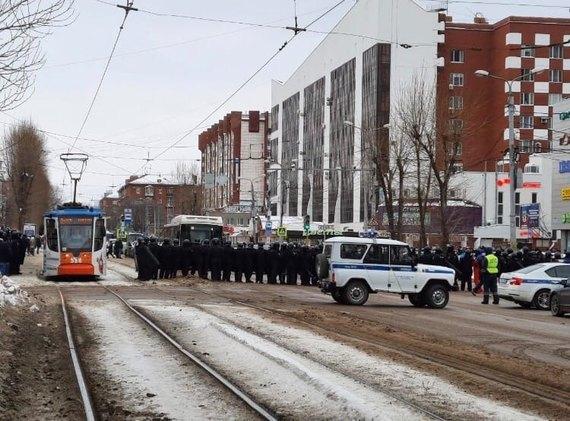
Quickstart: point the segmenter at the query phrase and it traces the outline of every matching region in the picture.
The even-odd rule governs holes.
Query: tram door
[[[55,218],[44,218],[45,235],[44,240],[43,266],[44,276],[57,276],[60,260],[57,221]]]

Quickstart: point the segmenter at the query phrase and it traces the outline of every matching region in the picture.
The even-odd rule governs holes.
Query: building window
[[[521,96],[521,105],[533,105],[534,103],[534,93],[522,93]]]
[[[549,93],[549,98],[548,105],[554,105],[562,101],[563,99],[563,98],[562,94],[556,93],[551,93],[550,95]]]
[[[562,71],[560,70],[550,70],[550,82],[561,83],[562,81]]]
[[[450,84],[454,86],[463,86],[464,84],[464,74],[462,73],[451,73],[450,76]]]
[[[516,192],[515,195],[515,225],[518,227],[520,227],[520,192]]]
[[[554,45],[550,47],[550,58],[563,58],[563,52],[562,45]]]
[[[449,131],[453,133],[457,133],[463,130],[464,124],[463,120],[461,119],[455,118],[449,120]]]
[[[531,46],[523,45],[521,49],[521,57],[534,57],[534,48]]]
[[[464,51],[462,50],[452,50],[451,53],[451,62],[454,63],[464,63]]]
[[[534,125],[534,120],[533,116],[521,116],[521,119],[520,128],[527,129],[532,129]]]
[[[534,81],[534,74],[533,74],[531,69],[521,69],[521,81]]]
[[[531,141],[527,140],[521,140],[520,145],[520,152],[523,153],[530,153],[531,149]]]
[[[503,192],[498,192],[497,195],[497,223],[502,225],[503,221],[504,206],[503,201]]]
[[[149,185],[145,187],[145,197],[153,197],[154,195],[154,190],[153,186]]]
[[[463,109],[463,97],[457,96],[453,96],[449,98],[449,109],[452,110],[459,110]]]
[[[537,193],[532,193],[531,196],[531,203],[533,204],[537,203]]]
[[[136,194],[139,195],[141,194],[141,188],[137,187],[136,190]]]
[[[540,142],[536,142],[534,145],[534,153],[541,153],[542,151],[542,144]]]
[[[463,164],[461,163],[454,163],[452,167],[452,173],[459,173],[463,171]]]

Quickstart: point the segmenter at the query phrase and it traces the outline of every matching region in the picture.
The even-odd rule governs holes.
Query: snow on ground
[[[27,296],[26,292],[20,289],[20,285],[10,278],[6,276],[2,276],[0,279],[0,307],[3,307],[5,305],[16,305],[21,304],[27,301]]]
[[[467,393],[444,380],[397,363],[371,356],[352,347],[334,341],[320,335],[267,320],[250,308],[226,305],[208,305],[202,306],[207,313],[191,308],[146,307],[159,319],[167,320],[177,326],[177,334],[185,343],[196,341],[199,350],[210,353],[210,359],[239,373],[243,381],[250,384],[264,384],[263,389],[254,392],[273,400],[276,395],[287,404],[298,406],[310,396],[311,404],[323,405],[326,417],[338,418],[343,412],[338,412],[337,405],[356,412],[344,412],[348,417],[365,418],[402,419],[406,416],[417,418],[419,414],[405,414],[407,409],[400,402],[385,395],[382,391],[409,400],[424,408],[434,409],[453,418],[469,419],[528,420],[540,418],[487,399]],[[280,373],[277,369],[268,370],[272,362],[288,372]],[[286,379],[291,377],[292,372],[299,378],[288,384]],[[314,396],[315,392],[327,398],[321,402]],[[296,391],[303,391],[303,397],[296,396]]]
[[[302,353],[292,352],[268,340],[248,332],[196,308],[190,307],[168,307],[160,305],[151,306],[147,304],[144,309],[169,330],[189,349],[210,363],[263,404],[271,408],[282,419],[382,419],[387,420],[424,419],[424,414],[371,387],[331,369],[327,366],[304,357]]]
[[[147,413],[151,411],[171,419],[252,419],[252,413],[207,375],[186,360],[157,335],[142,325],[122,304],[112,303],[79,302],[72,305],[73,310],[82,315],[87,321],[88,328],[96,340],[96,351],[90,350],[90,355],[98,357],[98,361],[89,363],[95,365],[96,369],[104,378],[120,384],[123,397],[121,403],[122,407],[135,413]]]

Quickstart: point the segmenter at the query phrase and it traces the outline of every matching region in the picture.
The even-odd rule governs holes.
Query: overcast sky
[[[243,26],[152,15],[140,11],[129,15],[108,73],[89,119],[76,147],[92,156],[79,188],[81,202],[98,202],[104,192],[118,186],[131,174],[143,174],[146,156],[153,157],[196,125],[276,51],[291,34],[286,30]],[[65,199],[70,197],[70,184],[67,178],[63,187],[65,169],[58,155],[66,151],[78,131],[99,80],[123,16],[121,9],[93,0],[75,0],[76,19],[69,27],[56,29],[43,43],[42,48],[47,64],[38,72],[32,99],[8,114],[0,114],[0,121],[5,128],[17,119],[30,119],[40,128],[57,134],[48,137],[50,176],[54,185],[64,188]],[[200,157],[197,147],[197,135],[229,111],[266,110],[270,107],[270,79],[285,80],[324,36],[319,34],[301,33],[274,61],[204,125],[150,165],[150,173],[168,176],[179,160],[194,160]],[[135,7],[156,12],[288,25],[293,24],[293,0],[135,0]],[[509,15],[570,17],[569,9],[519,5],[529,3],[568,6],[568,0],[500,0],[511,5],[485,5],[474,0],[457,3],[450,1],[449,10],[455,21],[472,21],[474,14],[480,12],[492,22]],[[339,0],[297,0],[297,11],[301,27],[339,1]],[[312,28],[325,31],[331,28],[357,0],[347,0]],[[424,2],[432,7],[446,3],[428,0]],[[96,142],[92,140],[134,145],[138,147]]]

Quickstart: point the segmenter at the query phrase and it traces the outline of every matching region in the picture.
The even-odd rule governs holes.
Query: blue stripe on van
[[[412,272],[416,272],[417,268],[413,268],[409,266],[405,265],[389,265],[367,264],[345,264],[333,263],[332,266],[333,269],[356,269],[378,271],[386,271],[393,270],[391,271]],[[442,273],[453,274],[455,271],[448,270],[430,269],[426,269],[425,272],[430,273]]]

